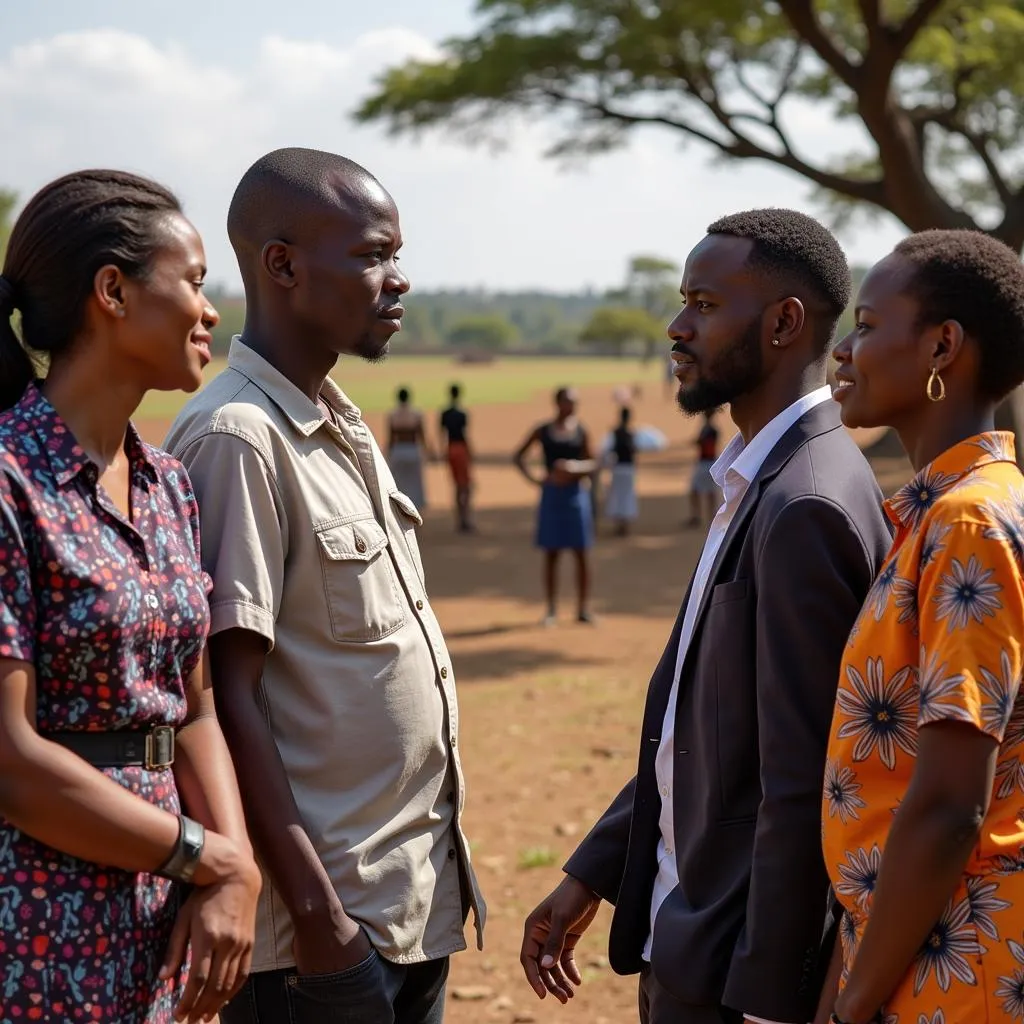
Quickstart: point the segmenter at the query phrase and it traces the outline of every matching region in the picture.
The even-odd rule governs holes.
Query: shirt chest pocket
[[[388,537],[376,520],[370,517],[338,525],[323,525],[315,529],[319,549],[323,579],[333,638],[336,642],[369,642],[387,637],[405,623],[406,611],[388,548]]]

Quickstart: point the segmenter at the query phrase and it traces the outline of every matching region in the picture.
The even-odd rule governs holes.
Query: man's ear
[[[296,281],[294,263],[295,253],[292,245],[280,239],[272,239],[265,243],[261,252],[261,264],[264,270],[273,281],[283,287],[288,288],[295,287]]]
[[[770,311],[771,319],[772,343],[773,347],[781,349],[793,344],[801,336],[806,320],[806,312],[803,304],[800,299],[790,296],[779,301]]]

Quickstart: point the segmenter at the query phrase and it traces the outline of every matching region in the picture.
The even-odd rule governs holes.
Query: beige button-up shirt
[[[337,425],[288,380],[236,337],[226,369],[186,405],[167,435],[166,446],[190,472],[200,506],[203,565],[215,581],[211,601],[212,633],[238,627],[258,633],[270,642],[260,696],[303,822],[347,912],[363,926],[383,956],[400,964],[438,958],[465,947],[463,889],[474,912],[479,943],[486,911],[471,868],[469,848],[460,826],[465,791],[457,747],[458,711],[450,657],[427,596],[415,528],[421,521],[415,506],[398,488],[361,413],[328,378],[320,398],[336,413]],[[293,928],[283,902],[266,877],[259,905],[254,971],[293,966]]]

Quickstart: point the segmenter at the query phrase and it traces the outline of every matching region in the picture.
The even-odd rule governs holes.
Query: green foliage
[[[362,121],[378,121],[401,133],[441,124],[465,133],[470,140],[501,139],[503,115],[518,111],[549,113],[564,130],[552,153],[600,151],[621,144],[633,128],[643,125],[664,126],[735,159],[763,159],[801,174],[835,202],[836,215],[849,215],[851,204],[889,211],[911,228],[986,226],[1014,247],[1024,246],[1024,63],[1018,57],[1024,30],[1024,0],[692,0],[686,4],[652,0],[477,0],[478,32],[448,42],[440,61],[412,61],[387,71],[355,114]],[[872,149],[832,164],[814,160],[814,139],[793,138],[793,100],[818,103],[837,121],[860,125],[874,141]]]
[[[245,310],[244,298],[238,295],[234,295],[217,288],[207,288],[205,293],[207,298],[217,311],[220,318],[218,325],[212,331],[213,338],[212,347],[214,355],[227,356],[232,337],[241,333],[244,324]]]
[[[518,337],[518,330],[504,315],[493,314],[475,314],[464,317],[454,325],[448,335],[448,339],[452,344],[461,348],[470,348],[488,351],[496,351],[504,349],[512,345]]]
[[[586,343],[608,347],[618,354],[623,354],[630,345],[642,344],[646,355],[660,342],[665,340],[665,324],[643,309],[632,306],[605,306],[596,309],[580,334],[580,340]]]
[[[507,344],[532,350],[569,351],[574,347],[579,329],[591,312],[601,301],[600,295],[589,293],[570,294],[535,292],[490,292],[478,290],[428,292],[415,290],[405,298],[406,314],[403,320],[402,340],[421,349],[441,347],[449,342],[456,327],[465,319],[480,316],[499,317],[513,326],[516,335],[509,338]]]
[[[10,190],[0,189],[0,264],[2,264],[11,230],[13,226],[13,212],[17,202],[17,194]]]
[[[520,852],[518,860],[518,867],[522,870],[527,870],[551,866],[557,863],[559,858],[557,853],[549,847],[532,847]]]

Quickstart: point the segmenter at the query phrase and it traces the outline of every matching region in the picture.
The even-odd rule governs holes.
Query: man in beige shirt
[[[426,593],[416,534],[420,514],[395,482],[359,411],[328,376],[341,355],[380,360],[399,326],[407,280],[396,265],[402,237],[393,199],[367,171],[339,156],[288,148],[268,154],[246,171],[231,204],[227,226],[243,278],[247,302],[244,333],[232,343],[227,369],[185,407],[168,435],[167,446],[189,469],[201,506],[203,563],[213,578],[211,654],[219,715],[234,758],[253,841],[264,872],[252,977],[223,1015],[225,1024],[320,1024],[440,1024],[449,953],[465,948],[464,921],[473,908],[479,943],[485,914],[460,825],[464,793],[457,743],[458,715],[450,658]]]

